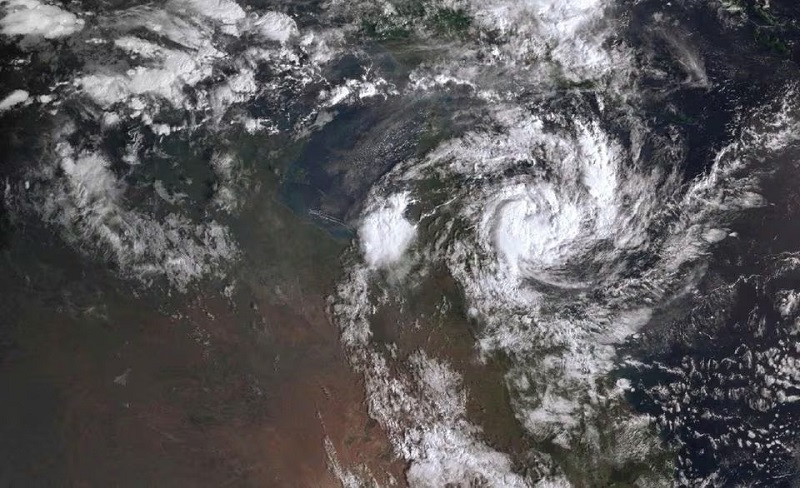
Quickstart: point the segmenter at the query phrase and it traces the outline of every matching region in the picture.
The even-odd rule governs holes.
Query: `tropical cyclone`
[[[444,263],[463,291],[468,318],[479,323],[476,354],[483,359],[497,355],[511,359],[505,379],[517,420],[534,439],[582,456],[619,466],[646,460],[661,453],[660,440],[653,436],[653,417],[635,415],[624,407],[625,382],[609,383],[607,376],[615,367],[618,347],[650,320],[653,310],[686,294],[703,276],[710,247],[727,237],[726,225],[738,212],[763,206],[756,161],[766,153],[778,153],[795,141],[799,118],[792,89],[764,109],[750,113],[736,141],[721,150],[709,172],[684,185],[677,172],[682,162],[681,138],[650,133],[646,121],[637,117],[637,87],[608,69],[610,59],[620,60],[624,72],[636,65],[623,45],[611,49],[600,2],[555,2],[462,4],[482,28],[490,25],[500,33],[499,45],[485,44],[464,49],[463,58],[430,64],[414,74],[415,87],[422,90],[468,88],[477,100],[490,102],[477,119],[482,127],[442,142],[427,155],[398,165],[369,193],[366,209],[409,194],[420,231],[413,255],[391,260],[396,269],[420,269],[416,275],[401,274],[410,288],[425,280],[426,269]],[[363,259],[352,255],[352,269],[340,287],[333,309],[354,366],[365,374],[371,412],[388,429],[399,452],[408,460],[411,484],[427,485],[411,474],[424,471],[439,484],[502,486],[562,482],[566,467],[544,459],[545,469],[521,478],[513,476],[521,470],[484,443],[481,427],[466,420],[442,424],[433,413],[416,417],[442,393],[420,378],[419,368],[442,369],[444,363],[413,353],[406,359],[372,337],[370,317],[384,306],[403,306],[403,296],[397,297],[397,274],[376,273],[362,234]],[[585,98],[563,94],[566,103],[537,100],[535,87],[560,84],[559,76],[575,81],[603,82],[604,88]],[[443,429],[454,429],[460,451],[471,449],[475,457],[456,456],[429,437],[442,435]],[[550,55],[548,62],[532,62],[524,56],[536,54],[540,41]],[[450,396],[468,395],[458,381],[447,382]],[[473,50],[491,52],[474,66]],[[528,79],[532,63],[545,78]],[[517,83],[517,93],[497,89]],[[375,217],[366,212],[363,226]]]
[[[554,298],[531,285],[531,280],[559,288],[575,289],[578,301],[584,290],[612,281],[626,252],[642,246],[658,200],[652,192],[660,182],[670,189],[668,171],[646,171],[593,120],[582,120],[570,125],[551,113],[533,114],[519,97],[491,94],[492,88],[480,86],[492,67],[471,71],[459,68],[459,79],[484,98],[515,99],[487,113],[492,129],[471,131],[459,139],[446,141],[424,159],[403,164],[386,176],[383,185],[412,193],[429,230],[421,255],[434,262],[444,261],[465,292],[470,315],[483,323],[478,352],[483,355],[501,351],[514,359],[507,377],[518,419],[537,438],[553,437],[567,449],[579,443],[596,451],[588,434],[576,432],[578,425],[597,424],[592,419],[598,403],[616,402],[620,391],[600,392],[594,384],[611,367],[616,337],[603,338],[610,318],[594,319],[595,314],[611,315],[609,310],[584,310],[578,318],[565,317],[558,309],[545,314],[541,306]],[[387,361],[401,365],[403,360],[383,357],[370,342],[369,321],[373,288],[380,279],[357,266],[341,289],[334,309],[354,364],[366,375],[371,411],[387,427],[399,450],[410,463],[409,474],[436,468],[437,483],[484,483],[495,486],[549,482],[550,477],[524,480],[513,475],[507,459],[482,443],[480,427],[465,421],[449,424],[430,423],[431,414],[418,419],[401,413],[432,401],[439,394],[414,375],[388,379]],[[598,10],[568,3],[561,7],[544,5],[531,9],[533,15],[544,13],[552,17],[542,32],[528,23],[528,15],[509,15],[509,4],[483,4],[474,17],[508,35],[497,52],[510,51],[520,34],[530,34],[534,41],[557,43],[555,62],[571,77],[580,75],[602,78],[605,74],[597,60],[611,55],[594,36],[581,37],[587,30],[596,35],[586,18]],[[618,432],[619,437],[642,437],[638,448],[612,454],[622,458],[638,458],[657,448],[657,442],[646,443],[645,424]],[[426,439],[444,430],[456,430],[447,435],[464,440],[461,449],[476,453],[467,463],[439,444]],[[419,181],[434,177],[447,200],[415,193]],[[524,57],[498,55],[497,66],[525,65]],[[640,321],[647,314],[637,309],[626,311],[624,321]],[[379,185],[372,193],[368,207],[386,196]],[[569,271],[569,265],[595,272],[585,277]],[[457,383],[450,382],[451,395],[465,395]],[[560,466],[549,466],[554,481],[561,479]],[[488,462],[477,461],[480,452],[486,453]],[[438,363],[428,361],[425,367],[436,369]],[[557,356],[543,353],[554,349],[560,351]],[[396,383],[416,385],[399,389]],[[545,127],[560,124],[560,131]],[[391,428],[400,420],[402,429]]]
[[[119,274],[146,286],[160,280],[179,291],[208,276],[220,276],[242,254],[230,222],[241,212],[252,173],[225,142],[230,134],[281,136],[288,146],[308,139],[338,118],[356,117],[354,108],[389,99],[440,109],[441,127],[431,127],[422,149],[384,171],[364,195],[353,195],[353,243],[342,259],[346,267],[329,304],[350,364],[363,375],[370,415],[388,432],[395,454],[405,461],[410,485],[564,486],[596,481],[588,471],[648,464],[665,454],[654,417],[634,413],[623,399],[631,382],[613,379],[621,344],[634,338],[660,308],[687,297],[706,274],[709,253],[730,238],[729,223],[745,211],[768,205],[761,184],[768,169],[758,165],[796,143],[800,130],[797,93],[786,87],[760,110],[742,109],[700,172],[684,179],[688,136],[648,112],[671,92],[712,88],[703,58],[687,40],[666,40],[674,63],[656,66],[655,56],[624,39],[625,21],[618,3],[604,0],[446,0],[361,2],[329,0],[312,20],[225,0],[179,0],[94,12],[32,0],[11,0],[4,4],[0,33],[24,54],[13,62],[22,66],[41,56],[62,68],[46,82],[9,87],[0,104],[3,117],[37,110],[53,118],[42,138],[43,154],[6,182],[5,203],[14,213],[34,215],[83,253],[114,264]],[[499,358],[518,437],[532,440],[517,452],[494,445],[474,411],[475,392],[462,364],[421,342],[404,351],[377,322],[405,318],[424,334],[437,335],[430,324],[443,317],[458,324],[458,336],[470,342],[470,359],[480,366]],[[757,401],[766,408],[795,401],[796,360],[785,343],[754,353],[762,383],[784,388]],[[457,305],[443,296],[435,316],[418,314],[407,297],[442,273],[456,285]],[[189,157],[204,152],[201,176],[215,182],[202,189],[207,201],[195,205],[180,159],[166,148],[179,146]],[[668,371],[676,388],[714,368],[689,363]],[[337,463],[334,470],[347,487],[371,482],[360,468]],[[782,317],[795,317],[799,298],[788,288],[773,296]],[[631,482],[667,482],[671,466],[667,463]],[[650,391],[664,410],[679,410],[681,404],[656,386]],[[389,42],[379,49],[363,39],[364,31]],[[159,174],[144,161],[167,161]],[[754,431],[748,443],[770,436]]]

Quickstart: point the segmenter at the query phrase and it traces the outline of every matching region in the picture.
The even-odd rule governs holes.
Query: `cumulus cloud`
[[[121,274],[146,284],[157,278],[163,277],[176,288],[184,289],[195,280],[207,275],[212,275],[226,263],[232,261],[238,252],[236,245],[230,236],[227,228],[213,220],[196,224],[181,214],[172,213],[160,219],[130,207],[124,197],[127,185],[113,173],[106,157],[102,153],[77,151],[69,144],[61,141],[58,145],[59,163],[63,176],[56,176],[49,172],[42,173],[41,178],[50,176],[50,190],[36,209],[46,221],[54,225],[68,242],[74,243],[83,252],[99,252],[116,265]]]
[[[253,29],[265,39],[284,43],[293,37],[299,34],[298,28],[296,22],[292,18],[285,14],[277,12],[268,12],[258,18],[253,23]]]
[[[335,80],[342,88],[328,92],[333,83],[326,83],[321,67],[339,56],[344,39],[339,27],[300,30],[293,17],[274,11],[248,12],[234,0],[171,0],[159,5],[136,5],[93,15],[91,25],[84,26],[83,12],[72,13],[44,0],[0,0],[0,33],[27,41],[66,36],[85,28],[87,43],[58,43],[56,52],[69,52],[79,60],[75,71],[65,65],[58,75],[68,81],[54,85],[49,93],[36,98],[23,90],[0,93],[0,111],[36,101],[42,104],[76,98],[78,103],[90,102],[91,109],[82,113],[74,125],[93,118],[104,132],[79,131],[81,141],[66,143],[65,137],[76,134],[71,114],[65,132],[54,135],[56,153],[28,171],[27,178],[41,183],[25,191],[31,210],[60,232],[68,243],[87,254],[98,255],[115,264],[119,274],[146,283],[162,277],[179,289],[206,275],[222,274],[225,263],[236,259],[236,243],[226,227],[212,219],[217,212],[234,213],[239,209],[247,187],[247,170],[234,158],[218,156],[209,162],[217,180],[213,202],[201,218],[191,218],[179,188],[173,193],[156,177],[152,185],[154,202],[168,202],[169,214],[156,217],[149,199],[130,201],[124,196],[129,189],[125,179],[112,170],[116,156],[97,149],[94,137],[118,130],[123,121],[135,120],[143,131],[126,132],[125,152],[118,161],[133,168],[146,157],[141,154],[149,133],[157,135],[156,148],[163,138],[179,138],[200,127],[221,131],[230,126],[224,118],[231,113],[230,124],[240,123],[250,132],[277,131],[277,114],[285,114],[282,96],[289,90],[326,103],[292,109],[293,114],[308,110],[294,129],[301,133],[303,125],[315,123],[317,111],[392,92],[394,87],[371,73],[354,80]],[[228,109],[260,98],[260,110],[278,103],[266,113],[252,114],[243,109],[230,113]],[[61,112],[59,103],[52,103],[47,110],[54,115]],[[174,117],[176,108],[188,114],[181,122]],[[236,39],[246,35],[246,46]]]
[[[106,107],[125,100],[129,97],[140,95],[155,95],[169,101],[175,106],[180,106],[185,97],[183,90],[184,86],[193,86],[210,76],[212,72],[211,59],[222,55],[211,47],[196,52],[168,49],[137,37],[125,36],[115,41],[115,46],[129,54],[151,62],[149,66],[137,66],[124,73],[100,73],[87,75],[79,79],[78,83],[88,95],[101,105]]]

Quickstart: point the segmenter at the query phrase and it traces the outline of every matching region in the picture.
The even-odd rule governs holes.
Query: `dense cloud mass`
[[[33,0],[12,0],[5,3],[7,12],[0,22],[0,32],[7,36],[25,36],[42,37],[46,39],[52,39],[69,36],[81,30],[85,21],[74,14],[57,6]]]

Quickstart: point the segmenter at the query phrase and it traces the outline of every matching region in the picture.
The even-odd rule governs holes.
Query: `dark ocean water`
[[[635,410],[655,416],[663,435],[677,450],[681,484],[695,485],[704,480],[718,486],[794,486],[799,478],[795,448],[800,418],[800,404],[775,400],[772,383],[764,378],[767,360],[757,354],[769,351],[776,357],[796,357],[795,311],[785,317],[776,309],[780,290],[800,290],[800,274],[779,263],[800,250],[800,224],[796,213],[798,148],[790,148],[760,162],[770,173],[763,193],[770,206],[749,211],[730,226],[735,237],[715,246],[705,278],[691,296],[663,308],[620,356],[641,366],[621,368],[618,374],[631,380],[634,390],[627,396]],[[798,6],[793,2],[770,2],[778,20],[759,19],[735,29],[723,28],[709,9],[680,3],[672,7],[682,12],[676,30],[689,37],[702,54],[711,87],[654,97],[655,118],[684,126],[687,136],[687,159],[682,171],[687,180],[707,170],[717,150],[729,142],[737,116],[748,108],[759,107],[798,79]],[[645,1],[633,9],[632,37],[653,42],[646,26],[651,6]],[[789,47],[784,50],[764,41],[763,31],[782,38]],[[758,2],[741,2],[748,9],[760,8]],[[797,394],[796,385],[786,389],[786,395]]]
[[[800,156],[800,148],[794,148],[763,162],[776,168],[765,187],[771,206],[750,211],[730,226],[737,236],[720,244],[715,250],[705,277],[691,296],[662,310],[622,354],[638,366],[621,368],[618,374],[631,380],[634,388],[628,397],[634,408],[657,418],[665,438],[673,442],[679,453],[679,470],[694,484],[705,478],[724,486],[794,486],[799,478],[795,447],[800,420],[800,405],[794,400],[784,400],[800,392],[793,364],[797,357],[797,310],[781,310],[785,293],[800,290],[800,275],[790,259],[799,251],[800,227],[797,218],[797,161]],[[786,380],[780,387],[774,382],[775,378]],[[780,372],[779,364],[790,365]]]

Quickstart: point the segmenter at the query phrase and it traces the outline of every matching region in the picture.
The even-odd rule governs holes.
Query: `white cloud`
[[[594,411],[573,400],[583,395],[598,399],[597,380],[613,368],[616,345],[648,321],[653,304],[669,299],[693,284],[700,277],[710,229],[719,229],[727,211],[752,205],[746,179],[719,177],[741,167],[737,159],[722,160],[708,177],[698,179],[686,192],[669,173],[653,172],[637,161],[635,151],[629,151],[594,124],[575,120],[566,123],[556,117],[548,125],[568,128],[516,132],[516,127],[536,127],[532,122],[516,124],[501,118],[491,131],[470,133],[433,153],[426,167],[444,173],[453,171],[472,179],[459,198],[459,217],[476,230],[438,251],[463,289],[468,303],[484,325],[478,344],[485,355],[499,350],[515,359],[509,375],[518,392],[515,408],[526,429],[538,438],[551,438],[566,448],[587,440],[578,425],[594,418]],[[633,268],[629,257],[638,252],[657,257],[646,269]],[[535,166],[514,177],[496,177],[523,161],[528,161]],[[657,222],[674,221],[669,230],[656,236],[650,231]],[[483,154],[493,156],[480,162],[469,163]],[[540,352],[555,347],[558,355]],[[664,203],[684,200],[679,207]],[[538,396],[529,392],[547,392]]]
[[[81,30],[84,25],[84,20],[79,18],[75,15],[58,7],[40,2],[36,0],[6,0],[5,4],[6,14],[0,21],[0,32],[8,36],[15,36],[19,35],[43,37],[47,39],[52,39],[69,36]]]
[[[61,141],[58,145],[59,164],[64,176],[57,176],[51,171],[46,171],[39,177],[51,179],[48,192],[36,208],[45,220],[56,227],[64,238],[83,252],[98,252],[118,267],[121,274],[147,284],[155,278],[165,277],[175,288],[182,289],[199,278],[219,271],[221,265],[234,259],[238,251],[226,228],[214,221],[193,223],[179,213],[172,213],[163,218],[155,218],[147,213],[134,210],[124,197],[126,186],[111,170],[109,163],[101,153],[78,152],[67,143]]]
[[[300,33],[296,23],[292,18],[285,14],[277,12],[267,12],[256,19],[251,26],[251,30],[253,30],[266,39],[282,43],[286,42]]]
[[[8,95],[0,101],[0,112],[7,110],[19,104],[26,102],[29,98],[29,93],[24,90],[18,89],[13,91]]]
[[[359,236],[366,262],[370,267],[375,268],[386,266],[398,261],[408,249],[416,234],[416,227],[407,220],[404,215],[409,202],[407,193],[391,195],[379,206],[365,216],[359,230]]]
[[[232,35],[239,35],[238,23],[245,19],[246,13],[237,3],[231,0],[173,0],[168,3],[167,8],[179,14],[186,11],[190,11],[205,17],[219,24],[224,33]]]
[[[84,45],[73,51],[83,68],[69,81],[53,87],[59,102],[75,94],[90,99],[104,110],[88,110],[82,115],[95,117],[105,132],[128,118],[137,120],[136,128],[146,127],[161,138],[203,127],[213,130],[229,127],[223,122],[231,107],[265,95],[265,104],[277,103],[268,113],[256,118],[244,110],[233,113],[230,122],[254,132],[278,132],[277,118],[285,113],[283,101],[274,99],[270,94],[292,90],[292,102],[306,96],[311,102],[327,84],[321,67],[341,55],[345,37],[339,27],[300,30],[291,16],[272,11],[249,14],[233,0],[171,0],[162,5],[146,4],[91,15],[88,50]],[[41,179],[42,184],[29,192],[35,211],[61,232],[66,241],[82,251],[107,258],[118,265],[119,274],[144,281],[163,276],[179,288],[202,276],[216,273],[237,251],[227,229],[206,215],[200,223],[187,219],[183,202],[165,186],[156,184],[154,193],[175,206],[169,216],[158,219],[148,212],[149,201],[143,200],[141,209],[124,199],[125,185],[110,169],[110,163],[84,139],[72,146],[60,146],[62,151],[41,167],[31,168],[28,177]],[[58,37],[85,27],[79,16],[38,0],[7,0],[0,25],[2,33]],[[221,157],[210,162],[219,180],[209,212],[236,212],[246,189],[246,169]],[[338,100],[338,104],[356,103],[363,98],[389,93],[394,88],[373,73],[350,83],[353,96]],[[138,164],[144,132],[128,132],[130,139],[121,161],[132,166]],[[28,94],[17,90],[0,103],[0,111],[30,101]],[[296,122],[295,136],[318,119],[319,104]],[[188,113],[182,124],[167,124],[162,116],[164,110],[179,109]],[[115,60],[103,65],[107,57],[95,55],[101,44]],[[249,33],[247,47],[230,37]],[[257,78],[266,71],[275,74],[270,79]],[[53,114],[61,111],[60,104],[52,103]],[[57,48],[67,50],[76,46],[66,43]],[[64,134],[55,136],[56,141],[65,141]]]
[[[100,73],[83,76],[76,81],[89,96],[102,106],[107,107],[115,103],[126,101],[129,97],[148,94],[157,96],[167,100],[175,106],[181,106],[185,98],[183,90],[184,86],[193,86],[212,74],[211,60],[220,56],[219,52],[209,46],[197,52],[169,49],[136,37],[125,36],[115,40],[115,46],[131,54],[150,61],[147,65],[131,68],[125,73]]]

